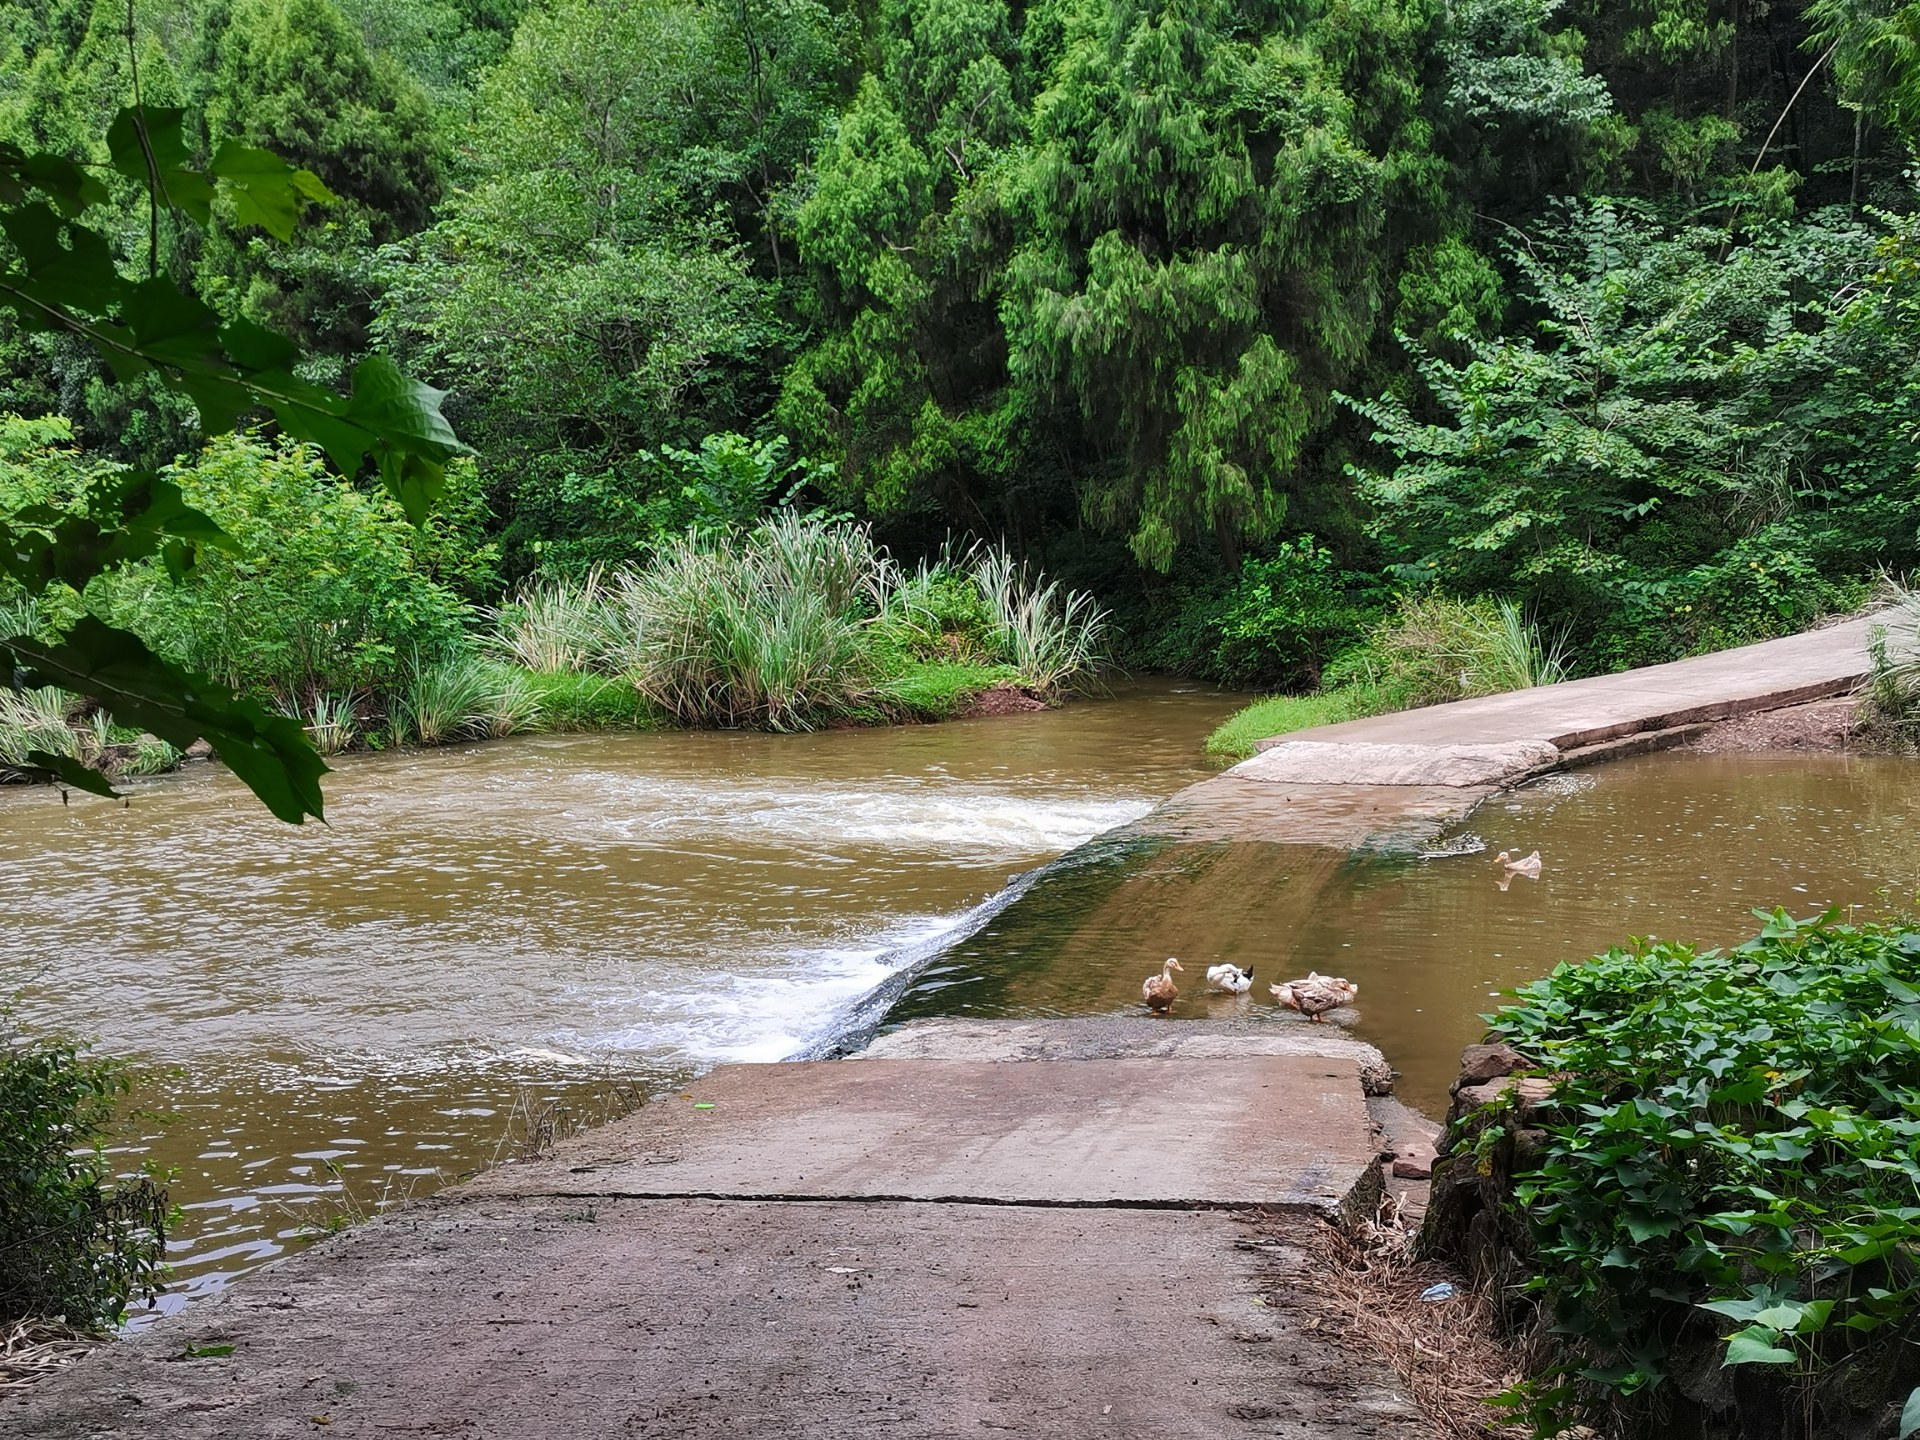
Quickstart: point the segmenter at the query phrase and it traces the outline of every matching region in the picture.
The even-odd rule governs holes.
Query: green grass
[[[896,706],[919,718],[946,719],[958,713],[975,696],[996,685],[1021,682],[1022,672],[1011,665],[975,663],[960,661],[913,661],[878,687],[878,697],[884,705]]]
[[[630,682],[571,671],[528,672],[525,678],[538,700],[546,729],[554,731],[646,730],[659,727],[657,714]]]
[[[1301,696],[1272,696],[1249,705],[1228,718],[1210,734],[1205,744],[1206,752],[1215,758],[1237,761],[1253,754],[1259,739],[1399,709],[1378,686],[1355,684],[1316,694]]]

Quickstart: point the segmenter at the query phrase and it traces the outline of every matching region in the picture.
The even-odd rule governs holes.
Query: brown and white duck
[[[1325,1013],[1350,1003],[1357,994],[1358,985],[1344,978],[1323,976],[1310,971],[1306,978],[1270,985],[1270,991],[1280,1004],[1304,1014],[1318,1024]]]
[[[1170,957],[1165,961],[1160,973],[1149,977],[1143,984],[1143,998],[1149,1009],[1156,1013],[1165,1013],[1170,1010],[1178,994],[1178,989],[1172,977],[1173,973],[1184,969],[1176,958]]]

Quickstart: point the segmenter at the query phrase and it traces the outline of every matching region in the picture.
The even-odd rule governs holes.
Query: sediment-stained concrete
[[[1340,847],[1408,845],[1469,813],[1488,794],[1533,775],[1696,738],[1703,723],[1778,709],[1853,691],[1872,671],[1867,645],[1878,618],[1869,615],[1816,631],[1653,667],[1317,727],[1261,741],[1259,754],[1174,796],[1133,827],[1141,833],[1187,841],[1254,840]]]
[[[453,1435],[485,1440],[583,1440],[604,1436],[951,1440],[994,1432],[1047,1437],[1416,1437],[1431,1433],[1392,1378],[1359,1372],[1274,1295],[1272,1227],[1303,1226],[1378,1197],[1380,1141],[1362,1090],[1385,1072],[1377,1052],[1335,1032],[1259,1037],[1174,1032],[1150,1022],[1100,1020],[915,1028],[858,1062],[731,1066],[530,1163],[509,1165],[337,1237],[248,1278],[223,1297],[101,1353],[0,1408],[0,1432],[58,1440],[240,1440],[299,1435]]]
[[[462,1195],[709,1196],[736,1198],[894,1199],[1050,1206],[1296,1208],[1326,1215],[1373,1198],[1378,1154],[1357,1061],[1344,1042],[1286,1053],[1235,1053],[1229,1041],[1212,1058],[1097,1059],[1069,1065],[927,1058],[721,1067],[682,1094],[656,1100],[625,1120],[590,1130],[535,1164],[501,1166],[463,1188]]]
[[[1230,1212],[791,1201],[535,1199],[421,1203],[252,1277],[224,1299],[104,1352],[0,1410],[0,1430],[41,1440],[283,1440],[287,1437],[453,1436],[476,1440],[884,1440],[975,1440],[992,1434],[1063,1440],[1210,1440],[1257,1436],[1325,1440],[1412,1440],[1433,1433],[1391,1378],[1356,1366],[1283,1306],[1272,1304],[1272,1221]]]

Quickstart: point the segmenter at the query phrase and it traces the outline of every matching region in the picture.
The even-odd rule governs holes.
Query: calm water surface
[[[1172,845],[1121,838],[1095,842],[918,974],[895,1014],[1044,1015],[1138,1009],[1140,980],[1167,954],[1188,966],[1173,1016],[1243,1017],[1248,1024],[1303,1024],[1266,998],[1267,981],[1319,969],[1360,983],[1356,1033],[1378,1045],[1404,1074],[1397,1091],[1413,1105],[1439,1115],[1463,1045],[1476,1041],[1501,991],[1638,934],[1707,945],[1736,942],[1757,932],[1751,909],[1781,906],[1798,915],[1857,905],[1863,914],[1911,904],[1920,885],[1920,764],[1878,757],[1664,753],[1556,778],[1482,806],[1452,837],[1485,839],[1485,851],[1432,861],[1267,844]],[[1208,995],[1200,972],[1220,959],[1256,968],[1253,996]],[[1492,853],[1543,851],[1544,875],[1499,886]]]
[[[461,749],[345,759],[328,784],[329,827],[278,825],[226,776],[205,770],[140,786],[130,807],[37,791],[0,793],[0,865],[8,877],[3,962],[26,1026],[76,1030],[155,1073],[146,1103],[175,1117],[124,1151],[177,1169],[174,1307],[279,1254],[335,1214],[430,1190],[511,1151],[528,1107],[551,1101],[591,1114],[616,1087],[656,1092],[724,1060],[777,1060],[832,1031],[852,1001],[957,930],[1011,878],[1124,821],[1202,774],[1200,741],[1242,698],[1151,685],[1055,712],[935,726],[784,736],[700,733],[526,738]]]

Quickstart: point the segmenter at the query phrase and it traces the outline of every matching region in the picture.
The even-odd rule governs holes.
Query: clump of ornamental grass
[[[596,565],[582,578],[542,577],[525,583],[508,603],[487,612],[494,625],[483,643],[493,654],[526,670],[537,672],[590,672],[619,666],[614,657],[619,648],[620,626],[604,571]]]
[[[973,560],[972,575],[989,615],[993,636],[1002,659],[1019,673],[1025,685],[1045,695],[1056,696],[1073,683],[1094,673],[1103,660],[1108,617],[1087,593],[1066,589],[1057,581],[1048,582],[1014,561],[1006,547],[984,547]]]
[[[644,567],[622,573],[615,581],[615,602],[632,662],[631,679],[646,698],[675,721],[691,725],[801,730],[865,704],[880,676],[867,628],[894,569],[864,527],[788,513],[722,545],[691,533],[668,541]]]
[[[394,740],[428,746],[445,744],[464,739],[497,738],[540,728],[541,706],[537,689],[526,673],[472,654],[458,653],[434,661],[417,662],[390,701],[390,722]]]

